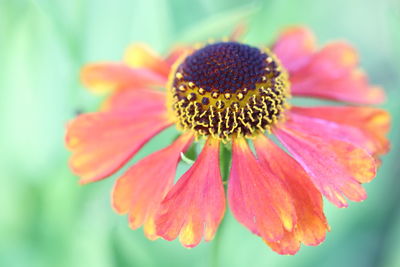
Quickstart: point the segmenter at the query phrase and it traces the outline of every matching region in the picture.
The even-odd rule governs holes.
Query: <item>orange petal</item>
[[[166,101],[166,94],[163,92],[147,89],[137,89],[133,90],[130,88],[124,88],[119,90],[114,93],[103,102],[101,109],[103,111],[119,111],[128,113],[146,114],[150,114],[156,112],[160,112],[160,108],[165,109]]]
[[[289,120],[279,129],[273,131],[288,150],[307,172],[315,185],[327,199],[339,207],[347,207],[346,197],[351,200],[356,201],[363,201],[367,196],[363,188],[360,184],[371,180],[375,177],[376,171],[375,160],[365,150],[343,140],[338,138],[338,132],[334,132],[330,135],[329,131],[321,128],[321,133],[317,133],[315,127],[308,130],[305,124],[304,129],[300,129],[293,120]]]
[[[128,169],[124,175],[118,179],[114,187],[113,194],[113,207],[120,214],[129,213],[130,226],[135,229],[145,224],[145,231],[146,235],[149,239],[153,239],[157,238],[154,226],[154,216],[159,207],[161,202],[173,184],[177,165],[181,157],[180,153],[185,151],[189,146],[193,139],[192,134],[183,134],[171,145],[144,158]]]
[[[359,153],[365,155],[366,163],[373,159],[366,150],[369,146],[369,140],[358,130],[356,128],[345,125],[340,125],[336,123],[304,116],[291,112],[289,114],[289,118],[286,122],[283,128],[288,128],[292,132],[303,134],[307,136],[320,138],[320,139],[328,141],[335,140],[346,143],[356,148]],[[365,175],[360,175],[356,180],[362,183],[371,181],[375,177],[376,167],[374,163],[370,165],[365,165],[365,168],[360,169],[365,171]]]
[[[321,138],[333,138],[342,141],[350,143],[361,148],[366,149],[370,154],[374,149],[374,144],[371,139],[366,136],[358,129],[352,126],[339,124],[335,122],[324,120],[317,118],[310,117],[298,114],[291,110],[287,114],[289,119],[287,121],[287,125],[293,130],[301,132],[305,132]]]
[[[130,114],[118,112],[108,113],[102,112],[85,114],[81,115],[72,121],[67,127],[66,144],[68,148],[72,151],[72,155],[70,159],[70,165],[73,172],[81,178],[80,183],[86,183],[96,181],[104,178],[110,175],[116,171],[123,165],[153,136],[171,124],[166,117],[166,112],[145,115],[141,114],[134,116]]]
[[[283,237],[279,240],[275,242],[268,241],[264,240],[264,241],[271,249],[279,254],[284,255],[294,255],[299,251],[300,247],[300,243],[296,238],[292,232],[285,231]]]
[[[156,220],[156,224],[157,234],[167,240],[173,240],[179,236],[180,242],[186,247],[194,247],[200,242],[203,236],[206,241],[212,240],[222,219],[225,209],[225,203],[224,190],[220,174],[219,161],[219,141],[211,138],[209,138],[198,158],[191,168],[181,177],[168,194],[162,204]]]
[[[313,57],[309,59],[308,63],[297,70],[290,73],[290,79],[292,86],[292,94],[298,96],[306,96],[317,97],[332,100],[363,104],[376,104],[384,101],[384,94],[383,89],[369,85],[366,75],[361,70],[357,68],[358,61],[358,57],[355,49],[348,44],[341,42],[336,42],[328,45],[318,52],[313,55]]]
[[[130,67],[135,68],[145,68],[149,69],[158,74],[168,79],[168,77],[170,70],[170,66],[158,55],[145,44],[134,44],[129,47],[126,51],[125,55],[124,60]]]
[[[285,230],[285,236],[277,242],[267,242],[268,245],[275,251],[281,254],[295,254],[300,247],[300,242],[305,244],[314,246],[320,244],[324,239],[328,228],[326,219],[323,213],[323,205],[321,193],[315,187],[301,166],[292,158],[275,144],[262,135],[259,135],[254,141],[255,146],[260,164],[267,173],[271,172],[286,185],[293,200],[296,211],[297,223],[292,232]]]
[[[336,122],[342,125],[346,125],[354,127],[360,131],[371,141],[372,145],[370,152],[378,156],[387,153],[390,145],[388,140],[386,137],[390,127],[390,115],[385,110],[368,107],[330,107],[311,107],[309,108],[293,107],[291,111],[295,113],[311,117],[318,118],[329,121]]]
[[[232,164],[229,182],[228,193],[229,204],[234,215],[239,222],[243,224],[254,233],[259,235],[265,240],[273,242],[282,239],[285,232],[285,230],[292,231],[296,222],[296,215],[291,196],[283,182],[270,172],[268,172],[261,167],[243,138],[235,138],[232,144]]]
[[[189,46],[175,46],[170,53],[166,58],[165,61],[171,66],[180,58],[185,55],[187,55],[193,52],[194,50],[194,48]]]
[[[310,58],[316,49],[315,43],[315,39],[311,31],[304,27],[290,27],[283,31],[274,45],[273,50],[288,71],[291,73],[295,72],[306,64],[307,64]]]
[[[151,86],[164,86],[166,82],[166,77],[160,75],[150,70],[142,68],[143,69],[137,68],[133,69],[124,64],[112,63],[97,63],[86,65],[81,72],[81,77],[83,84],[94,92],[101,93],[109,92],[120,88],[127,87],[134,88],[139,87],[139,88]]]
[[[238,23],[233,30],[229,37],[229,40],[234,41],[240,41],[240,40],[243,36],[248,30],[248,24],[243,21],[239,23]]]
[[[355,67],[357,66],[359,59],[356,50],[350,45],[344,42],[333,42],[323,47],[323,48],[319,51],[313,55],[311,61],[298,72],[293,73],[294,77],[301,74],[307,75],[317,73],[321,76],[327,78],[339,78],[346,74]]]

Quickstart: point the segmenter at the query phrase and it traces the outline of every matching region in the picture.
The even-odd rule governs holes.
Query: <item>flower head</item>
[[[233,136],[251,137],[270,129],[283,115],[283,111],[286,105],[286,99],[289,93],[289,85],[287,73],[273,54],[267,49],[262,50],[235,42],[219,42],[221,43],[209,44],[177,62],[176,69],[171,72],[173,76],[168,92],[171,103],[169,107],[177,119],[179,128],[184,131],[191,130],[197,136],[211,137],[225,141],[231,140]]]
[[[114,209],[119,213],[129,215],[129,224],[134,229],[143,226],[146,236],[151,239],[161,237],[167,240],[179,239],[185,247],[194,247],[203,239],[207,241],[212,240],[225,213],[225,191],[220,172],[220,146],[231,147],[232,159],[227,189],[227,197],[231,211],[239,222],[261,238],[275,251],[281,254],[295,254],[302,243],[306,245],[317,245],[323,241],[329,228],[323,212],[322,195],[339,207],[347,207],[348,200],[361,201],[367,197],[361,184],[370,181],[375,177],[380,155],[388,152],[389,144],[385,136],[389,128],[390,117],[385,111],[371,107],[350,105],[307,107],[292,107],[288,103],[291,96],[314,97],[352,104],[378,104],[384,99],[382,89],[370,85],[364,72],[359,69],[356,52],[349,44],[334,41],[318,50],[310,30],[300,27],[285,29],[271,48],[256,48],[233,40],[209,44],[198,47],[183,47],[176,49],[166,58],[160,57],[143,45],[135,45],[129,48],[123,63],[97,63],[86,66],[82,73],[83,82],[93,91],[106,91],[110,94],[98,112],[80,115],[68,125],[66,140],[67,146],[72,152],[70,163],[72,170],[80,177],[81,184],[103,179],[113,174],[130,160],[146,142],[165,128],[175,125],[181,134],[172,144],[140,160],[117,179],[112,196]],[[183,153],[194,143],[202,139],[206,140],[201,152],[189,170],[174,183],[177,165]],[[269,134],[274,134],[287,152],[269,138]],[[255,147],[254,153],[249,146],[250,141]]]

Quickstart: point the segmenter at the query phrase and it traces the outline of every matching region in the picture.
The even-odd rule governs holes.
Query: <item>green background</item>
[[[371,266],[400,267],[400,167],[399,161],[400,85],[400,1],[339,0],[335,1],[308,0],[304,1],[174,0],[0,0],[0,239],[0,266],[105,266],[323,266]],[[66,122],[78,111],[94,111],[100,100],[83,89],[78,79],[79,67],[88,62],[103,60],[120,60],[124,49],[134,41],[146,42],[161,53],[166,53],[173,43],[203,41],[210,37],[220,38],[229,34],[235,24],[243,20],[248,22],[249,30],[244,40],[255,45],[271,42],[281,27],[293,24],[306,24],[314,30],[321,43],[340,38],[347,39],[359,49],[364,67],[374,83],[383,85],[388,95],[388,102],[383,106],[392,113],[393,123],[391,134],[392,151],[385,157],[377,178],[366,187],[370,198],[361,203],[352,203],[348,209],[338,209],[326,201],[325,208],[332,230],[323,244],[317,247],[303,247],[296,256],[280,256],[271,251],[263,242],[234,220],[229,211],[218,236],[218,242],[203,243],[193,249],[183,248],[178,242],[148,241],[141,230],[133,231],[128,228],[126,217],[115,214],[110,207],[110,190],[116,177],[81,187],[67,168],[68,153],[63,143]],[[134,160],[156,149],[160,140],[165,146],[175,133],[171,130],[165,132],[147,145]]]

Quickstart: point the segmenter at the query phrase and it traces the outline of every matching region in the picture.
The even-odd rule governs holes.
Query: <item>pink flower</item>
[[[114,209],[121,214],[129,214],[129,225],[134,229],[143,226],[146,236],[151,239],[161,237],[167,240],[179,239],[185,247],[194,247],[202,240],[212,240],[225,212],[225,193],[220,172],[220,146],[232,147],[232,160],[227,191],[229,205],[236,219],[253,233],[259,236],[275,251],[281,254],[296,254],[301,244],[314,246],[322,243],[329,228],[323,212],[322,195],[339,207],[347,207],[347,200],[361,201],[368,197],[361,184],[371,181],[375,176],[380,156],[388,151],[389,143],[385,136],[389,129],[390,117],[384,110],[365,106],[382,102],[385,95],[380,88],[369,85],[366,75],[359,69],[356,51],[347,43],[333,42],[319,49],[316,45],[312,33],[306,28],[294,27],[285,30],[271,48],[255,48],[232,40],[195,47],[176,48],[167,58],[161,58],[144,45],[135,45],[129,48],[123,63],[97,63],[86,66],[82,72],[83,83],[93,91],[104,91],[110,94],[98,112],[80,115],[68,125],[66,143],[71,152],[70,167],[83,184],[100,180],[112,175],[132,158],[148,140],[166,128],[175,125],[181,134],[172,144],[142,159],[128,169],[116,182],[112,196]],[[196,141],[206,139],[203,150],[188,171],[174,184],[176,169],[182,154]],[[308,107],[292,107],[287,102],[291,96],[314,97],[363,106],[352,105]],[[273,133],[288,152],[287,153],[264,134]],[[254,153],[249,146],[249,142],[254,143]]]

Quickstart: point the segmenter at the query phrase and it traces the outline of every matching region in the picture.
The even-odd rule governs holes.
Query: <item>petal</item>
[[[300,248],[300,243],[296,238],[293,233],[285,230],[283,237],[279,240],[275,242],[268,241],[264,240],[264,241],[271,249],[279,254],[284,255],[295,255],[298,251]]]
[[[369,85],[367,77],[364,72],[357,68],[358,61],[358,57],[355,49],[348,44],[341,42],[336,42],[325,46],[323,49],[313,55],[305,65],[297,70],[290,73],[290,79],[292,86],[292,93],[296,96],[308,96],[353,103],[364,104],[374,104],[381,103],[384,99],[384,94],[383,89]]]
[[[170,66],[158,55],[145,44],[134,44],[129,47],[126,51],[125,55],[124,60],[130,67],[135,68],[145,68],[149,69],[158,74],[166,78],[168,77],[170,70]]]
[[[160,113],[161,109],[165,111],[166,101],[166,94],[163,92],[147,89],[146,88],[133,90],[130,88],[124,88],[119,90],[114,93],[102,103],[101,111],[119,111],[128,113],[141,114],[148,114],[157,112]]]
[[[308,74],[308,75],[312,74],[317,73],[322,77],[329,78],[339,78],[357,66],[358,62],[358,56],[356,50],[350,45],[344,42],[334,42],[325,46],[319,51],[315,53],[307,65],[297,72],[294,72],[293,75]]]
[[[343,125],[330,121],[324,120],[317,118],[308,117],[303,115],[298,114],[291,110],[287,114],[289,118],[287,121],[287,126],[294,130],[301,132],[305,132],[321,138],[333,138],[342,141],[347,142],[367,150],[371,155],[374,151],[374,144],[371,139],[367,137],[358,129],[354,127],[347,125]]]
[[[108,92],[124,87],[136,88],[137,87],[141,88],[145,86],[163,86],[166,82],[166,78],[150,70],[142,68],[137,68],[133,69],[126,65],[117,63],[93,63],[85,66],[81,72],[81,77],[83,84],[94,92],[101,93]]]
[[[173,240],[179,236],[180,242],[186,247],[194,247],[200,242],[203,236],[206,241],[210,241],[214,236],[223,216],[225,209],[225,203],[224,190],[220,174],[219,161],[219,141],[211,138],[209,138],[198,158],[189,170],[179,179],[177,183],[168,194],[162,204],[156,220],[156,224],[157,234],[167,240]]]
[[[379,155],[384,154],[388,152],[390,144],[386,136],[390,127],[390,117],[389,113],[381,109],[366,107],[311,107],[309,108],[293,107],[291,111],[295,113],[311,117],[318,118],[329,121],[335,122],[341,125],[348,125],[356,128],[364,134],[372,143],[371,153]]]
[[[322,140],[330,141],[334,140],[342,142],[352,146],[359,151],[360,155],[365,154],[366,163],[373,159],[365,149],[368,148],[369,140],[362,135],[360,131],[353,127],[336,124],[336,123],[304,116],[291,112],[289,115],[289,119],[285,122],[284,128],[290,129],[291,132],[295,132],[297,135],[301,135],[320,138]],[[366,169],[362,168],[359,170],[366,175],[359,175],[356,180],[362,183],[370,182],[375,177],[376,167],[374,163],[370,165],[365,165]]]
[[[232,164],[228,190],[228,197],[231,210],[238,221],[243,224],[254,233],[260,235],[264,240],[271,241],[277,241],[283,238],[285,230],[292,231],[296,222],[296,216],[292,200],[285,185],[274,175],[261,168],[251,151],[244,138],[235,138],[232,144]]]
[[[184,56],[190,54],[194,51],[194,48],[189,46],[176,46],[171,50],[170,54],[166,57],[165,61],[171,66],[179,59]]]
[[[314,129],[301,131],[295,127],[295,123],[289,121],[279,129],[275,129],[274,132],[287,149],[302,166],[306,171],[314,184],[327,199],[339,207],[347,207],[347,202],[345,197],[353,201],[363,201],[367,196],[363,188],[360,184],[372,180],[375,176],[376,172],[375,161],[366,151],[350,143],[337,139],[335,135],[330,136],[328,131],[325,131],[325,137],[315,133]]]
[[[130,226],[135,229],[145,224],[145,231],[146,235],[149,239],[153,239],[157,238],[154,227],[154,216],[159,207],[161,202],[173,184],[177,165],[183,152],[189,147],[193,139],[192,134],[183,134],[171,145],[144,158],[128,169],[126,173],[116,181],[112,195],[114,209],[120,214],[129,213]]]
[[[297,223],[292,232],[286,231],[284,237],[278,242],[267,242],[273,250],[281,254],[295,254],[300,247],[300,242],[305,244],[314,246],[319,244],[324,240],[328,226],[323,211],[323,205],[321,193],[315,187],[301,166],[285,152],[263,135],[259,135],[254,141],[255,146],[260,164],[267,172],[271,172],[277,177],[286,185],[293,200],[296,211]]]
[[[242,22],[240,23],[238,23],[234,28],[229,37],[229,40],[239,42],[248,30],[248,27],[246,23]]]
[[[304,27],[290,27],[283,31],[278,38],[277,42],[274,45],[273,50],[288,71],[292,73],[296,71],[308,63],[309,60],[316,49],[315,40],[314,36],[310,30]]]
[[[102,112],[85,114],[81,115],[72,121],[67,127],[66,144],[68,148],[72,151],[72,155],[70,159],[70,165],[73,172],[81,178],[80,183],[86,183],[96,181],[104,178],[112,174],[125,164],[147,141],[159,132],[171,124],[165,112],[146,115],[139,114],[136,117],[131,114],[113,112],[109,113]]]

